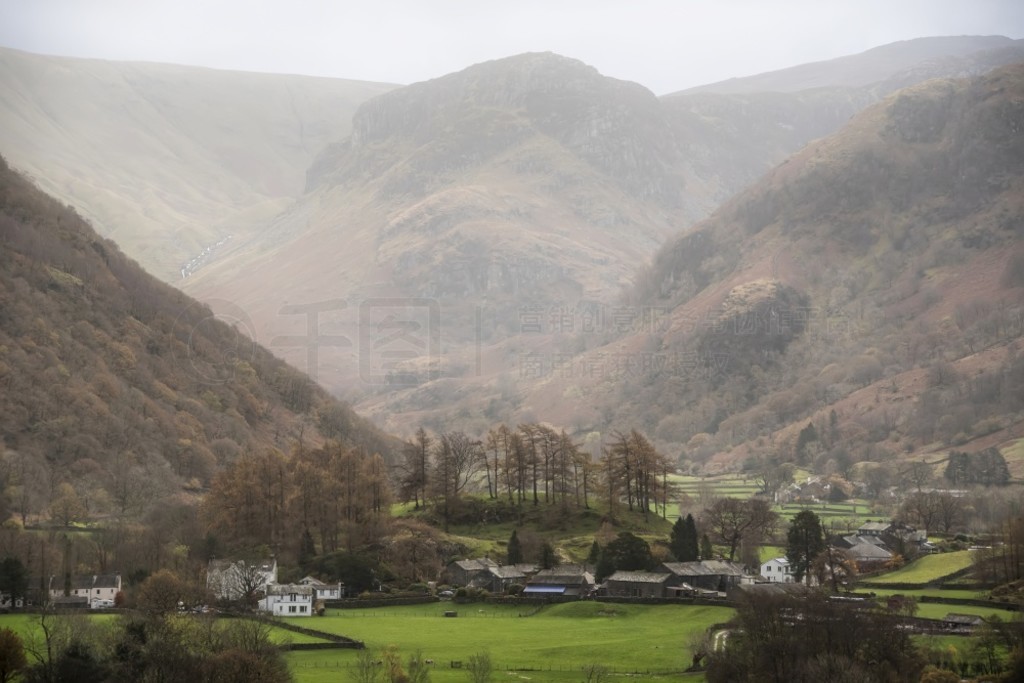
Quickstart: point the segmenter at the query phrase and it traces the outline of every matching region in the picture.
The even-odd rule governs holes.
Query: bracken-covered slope
[[[223,71],[193,67],[42,56],[0,48],[0,151],[12,166],[27,173],[44,191],[75,207],[104,236],[115,240],[127,254],[165,281],[176,281],[206,263],[232,239],[240,239],[288,205],[302,190],[305,169],[323,147],[347,136],[352,113],[360,103],[394,86],[336,79]]]
[[[775,455],[792,457],[798,430],[813,420],[819,433],[837,436],[818,456],[839,461],[1008,444],[1018,437],[1024,408],[1024,363],[1021,359],[1024,314],[1024,63],[971,79],[930,81],[901,91],[863,112],[835,135],[809,145],[701,223],[666,243],[639,277],[631,301],[659,312],[659,326],[598,351],[638,360],[613,383],[606,376],[579,378],[571,388],[539,385],[529,399],[540,414],[557,410],[566,391],[587,396],[612,423],[641,425],[655,433],[662,445],[699,462],[716,455],[719,466],[735,465],[740,457]]]
[[[111,241],[98,236],[78,215],[38,190],[0,159],[0,434],[3,446],[1,500],[6,506],[16,502],[28,516],[45,510],[61,482],[72,482],[82,497],[94,500],[92,514],[136,512],[125,507],[141,507],[182,490],[201,490],[222,466],[250,453],[323,442],[326,437],[390,457],[393,441],[296,371],[244,336],[244,319],[214,316],[209,309],[144,272]]]

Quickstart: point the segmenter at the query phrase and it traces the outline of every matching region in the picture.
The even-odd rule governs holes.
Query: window
[[[299,612],[301,613],[305,613],[306,611],[306,607],[307,606],[303,605],[299,607]]]
[[[296,611],[296,606],[294,605],[290,605],[288,610],[290,614],[291,613],[295,613]]]

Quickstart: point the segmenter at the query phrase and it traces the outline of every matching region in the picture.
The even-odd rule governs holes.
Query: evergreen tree
[[[507,564],[513,565],[523,563],[523,554],[522,547],[517,535],[517,531],[513,530],[508,542],[507,549]]]
[[[713,547],[707,534],[706,533],[701,536],[700,547],[700,560],[709,560],[713,558]]]
[[[540,557],[540,564],[542,569],[550,569],[557,564],[557,559],[553,548],[550,543],[545,541],[541,546]]]
[[[680,517],[673,526],[670,539],[670,550],[677,561],[684,562],[699,560],[699,547],[698,534],[692,514],[688,514],[685,518]]]
[[[812,510],[803,510],[794,517],[787,534],[787,551],[786,556],[791,565],[796,582],[800,582],[809,571],[812,562],[826,547],[823,531],[819,517]]]
[[[595,570],[595,580],[601,582],[614,573],[616,569],[614,562],[610,554],[606,551],[601,551]]]
[[[649,544],[641,538],[629,532],[621,532],[605,549],[604,555],[610,559],[615,570],[646,570],[651,569],[654,563]]]
[[[595,566],[600,559],[602,550],[596,539],[594,540],[587,558],[586,563],[591,566]]]

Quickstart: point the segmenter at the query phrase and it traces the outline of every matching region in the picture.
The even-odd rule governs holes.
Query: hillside
[[[882,46],[855,55],[690,89],[661,98],[669,111],[677,139],[683,140],[683,151],[697,177],[703,178],[709,212],[761,177],[807,143],[836,132],[861,110],[898,90],[934,78],[965,77],[983,74],[998,67],[1024,60],[1024,41],[997,36],[963,36],[914,39]]]
[[[307,194],[253,241],[234,244],[223,259],[185,283],[186,290],[201,298],[216,297],[231,300],[248,312],[267,336],[297,334],[304,321],[278,314],[284,302],[304,304],[339,297],[350,303],[348,309],[331,315],[330,324],[350,341],[360,338],[355,302],[381,297],[409,297],[436,302],[442,314],[441,341],[451,351],[443,361],[418,352],[400,368],[406,376],[457,376],[472,365],[472,344],[518,334],[524,305],[542,309],[613,298],[640,263],[668,236],[685,225],[687,173],[659,100],[641,86],[608,78],[580,62],[551,54],[528,54],[478,65],[442,78],[393,91],[364,104],[354,116],[352,137],[326,150],[308,171]],[[339,393],[358,389],[352,350],[321,349],[319,380]],[[484,309],[486,320],[475,326],[474,311]]]
[[[665,236],[679,231],[809,140],[836,130],[849,116],[881,96],[872,90],[842,88],[751,96],[700,94],[657,99],[640,86],[606,78],[584,64],[552,54],[529,54],[482,64],[442,78],[396,90],[366,103],[354,116],[352,137],[325,150],[308,170],[306,195],[249,243],[234,243],[221,259],[184,285],[196,297],[232,300],[254,318],[264,341],[302,333],[304,318],[279,314],[285,305],[335,301],[334,311],[323,313],[323,322],[352,345],[319,349],[316,378],[392,429],[409,431],[410,416],[440,429],[453,423],[477,429],[513,413],[531,419],[542,417],[516,389],[521,380],[531,380],[528,363],[538,356],[547,368],[575,366],[577,353],[603,344],[635,325],[627,311],[614,320],[621,290]],[[367,343],[357,302],[378,298],[410,297],[437,304],[439,353],[408,350],[383,382],[364,382],[357,340]],[[299,349],[277,348],[283,357],[305,369],[310,357]],[[951,59],[945,67],[963,69],[965,62]]]
[[[651,354],[661,362],[660,370],[634,373],[619,382],[579,382],[576,391],[591,397],[620,423],[633,422],[653,431],[664,446],[699,464],[714,456],[717,467],[736,467],[749,456],[812,460],[848,467],[850,462],[1009,444],[1022,435],[1024,364],[1019,359],[1024,331],[1024,203],[1024,148],[1019,132],[1024,124],[1024,65],[1019,64],[968,80],[934,80],[899,92],[857,116],[837,134],[807,146],[703,222],[669,241],[640,275],[631,300],[666,312],[663,326],[657,333],[625,338],[602,353]],[[797,432],[811,420],[821,438],[809,452],[796,449]],[[531,397],[543,415],[560,401],[542,386]]]
[[[111,241],[98,236],[83,219],[31,185],[4,162],[0,162],[0,429],[4,449],[0,474],[0,513],[15,512],[25,521],[45,512],[70,484],[91,515],[139,515],[166,497],[204,490],[218,470],[254,453],[322,443],[328,438],[390,456],[394,442],[304,377],[228,324],[241,322],[219,315],[147,274]]]
[[[302,191],[305,168],[325,146],[349,135],[351,115],[360,103],[394,86],[336,79],[234,72],[170,65],[49,57],[0,48],[0,147],[9,164],[26,173],[46,192],[77,209],[104,236],[114,240],[130,256],[164,281],[180,281],[185,271],[198,269],[229,241],[241,239],[285,208]]]

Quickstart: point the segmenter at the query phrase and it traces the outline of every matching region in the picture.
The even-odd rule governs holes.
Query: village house
[[[673,562],[663,563],[655,571],[671,573],[673,577],[668,586],[680,586],[685,583],[697,591],[725,592],[731,586],[743,583],[750,583],[754,582],[754,577],[748,576],[741,565],[733,562],[714,560],[705,560],[689,562]]]
[[[524,588],[523,595],[536,597],[555,596],[565,596],[586,597],[590,595],[594,588],[595,583],[593,575],[583,566],[566,564],[537,572],[528,582]]]
[[[485,573],[477,577],[470,583],[470,587],[480,588],[493,593],[505,594],[511,585],[525,585],[527,581],[527,574],[514,564],[507,566],[490,566]]]
[[[95,609],[113,607],[117,594],[121,591],[122,585],[120,574],[101,574],[97,575],[79,575],[72,577],[69,585],[65,586],[63,580],[51,575],[49,582],[48,593],[51,603],[61,598],[84,598],[86,606]]]
[[[466,559],[449,562],[445,570],[446,583],[455,586],[469,586],[477,579],[488,581],[489,570],[493,567],[498,567],[497,563],[487,558],[479,558],[475,559]]]
[[[299,585],[308,586],[312,588],[314,592],[314,600],[339,600],[345,596],[345,588],[344,583],[340,582],[332,584],[328,584],[311,576],[307,576],[299,581]]]
[[[778,557],[769,560],[761,564],[760,570],[760,574],[762,578],[771,583],[794,583],[795,579],[790,562],[786,557]]]
[[[674,576],[669,572],[617,571],[605,580],[603,587],[603,593],[610,597],[645,598],[663,598],[668,596],[668,584]]]
[[[266,586],[265,594],[258,604],[260,609],[275,616],[309,616],[313,615],[314,596],[315,592],[312,586],[297,584],[272,584]]]
[[[256,587],[261,589],[267,585],[277,583],[278,571],[276,557],[248,564],[245,560],[210,560],[207,570],[207,588],[217,599],[238,600],[249,588]]]

